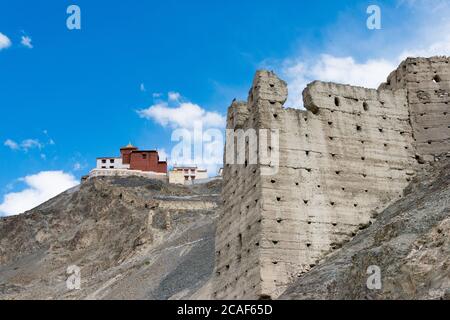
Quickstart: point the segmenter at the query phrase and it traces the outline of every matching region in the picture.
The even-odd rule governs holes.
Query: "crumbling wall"
[[[228,112],[228,129],[278,129],[280,134],[279,148],[280,158],[277,175],[261,175],[263,165],[224,164],[223,212],[219,220],[216,235],[216,273],[213,284],[214,298],[276,298],[298,276],[314,267],[319,260],[351,239],[359,230],[368,226],[376,215],[392,201],[402,197],[402,192],[414,175],[414,169],[422,159],[422,154],[437,153],[449,149],[447,136],[436,136],[433,150],[421,142],[425,137],[415,113],[425,112],[424,105],[411,95],[412,89],[405,85],[406,73],[395,83],[386,84],[377,90],[317,81],[310,84],[303,93],[306,111],[282,108],[287,96],[287,84],[270,71],[259,71],[256,75],[247,103],[234,101]],[[430,128],[437,111],[444,112],[440,107],[431,104]],[[425,80],[424,86],[418,86],[419,90],[428,92],[429,83]],[[440,82],[446,81],[447,73],[441,71]],[[422,79],[430,79],[430,72],[423,72]],[[438,120],[440,131],[446,122]],[[415,72],[413,66],[405,70]]]
[[[408,101],[411,119],[411,124],[413,128],[416,148],[418,157],[420,161],[432,161],[434,157],[438,157],[446,153],[450,150],[450,108],[449,104],[450,100],[450,58],[446,57],[434,57],[430,58],[409,58],[402,62],[397,70],[393,71],[389,76],[387,82],[381,85],[380,88],[407,88]]]

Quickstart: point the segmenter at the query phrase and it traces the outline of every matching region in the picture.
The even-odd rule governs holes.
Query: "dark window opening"
[[[366,101],[365,103],[364,101],[363,106],[364,111],[368,111],[369,109],[368,103]]]
[[[335,106],[340,106],[340,99],[337,97],[336,96],[334,100]]]

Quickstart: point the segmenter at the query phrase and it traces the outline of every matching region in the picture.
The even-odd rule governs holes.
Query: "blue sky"
[[[255,71],[259,68],[271,68],[289,82],[290,96],[287,106],[301,107],[301,91],[307,82],[315,79],[371,86],[376,86],[407,55],[449,54],[449,6],[447,1],[327,1],[197,1],[107,1],[63,0],[33,2],[21,0],[10,1],[0,0],[0,149],[0,215],[11,212],[12,200],[35,204],[72,185],[95,165],[95,157],[117,155],[119,148],[130,141],[139,147],[164,150],[169,154],[174,144],[169,140],[173,129],[185,127],[187,117],[199,118],[207,126],[221,128],[221,121],[232,98],[245,99]],[[366,8],[372,4],[379,5],[382,11],[382,30],[368,30]],[[81,30],[68,30],[66,9],[73,3],[81,8]],[[7,213],[4,206],[9,201]]]

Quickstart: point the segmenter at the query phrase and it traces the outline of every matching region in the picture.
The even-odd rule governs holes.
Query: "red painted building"
[[[129,145],[120,149],[122,164],[122,166],[126,167],[131,170],[137,170],[149,172],[163,173],[167,173],[167,161],[160,161],[158,152],[155,150],[140,150],[130,144]]]

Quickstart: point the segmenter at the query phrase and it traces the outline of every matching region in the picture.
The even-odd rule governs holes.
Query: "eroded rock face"
[[[94,178],[80,186],[66,192],[23,215],[0,219],[0,299],[153,299],[188,298],[193,295],[202,296],[208,287],[203,288],[213,272],[214,262],[215,222],[220,199],[221,181],[215,181],[208,184],[189,187],[170,185],[160,181],[132,177],[128,178]],[[75,265],[81,268],[81,290],[68,290],[66,286],[67,266]]]
[[[375,223],[365,230],[360,232],[351,242],[343,246],[341,250],[324,259],[319,265],[301,277],[287,289],[280,299],[450,299],[450,160],[444,160],[422,170],[415,179],[414,183],[405,190],[405,197],[383,211]],[[374,290],[367,287],[368,276],[367,271],[370,266],[379,266],[381,273],[381,290]]]

